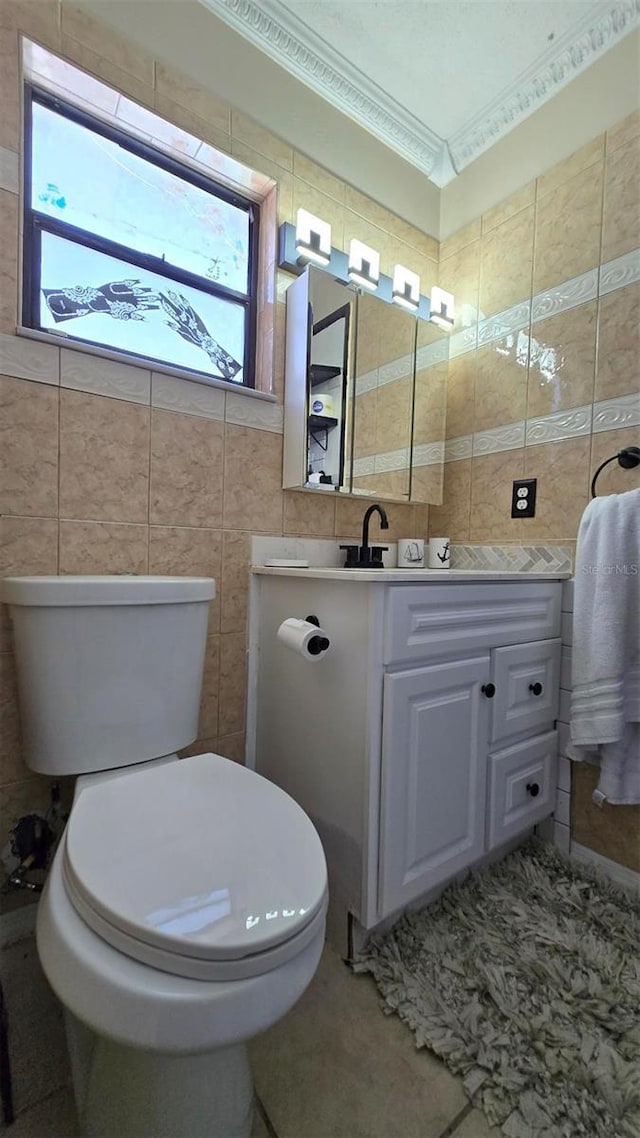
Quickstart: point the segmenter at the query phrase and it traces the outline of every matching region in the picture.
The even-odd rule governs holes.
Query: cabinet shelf
[[[308,433],[321,449],[326,452],[328,448],[328,432],[338,425],[338,419],[330,417],[311,414],[308,418]],[[324,431],[324,442],[318,435],[319,431]]]
[[[308,420],[310,430],[324,429],[328,430],[338,425],[338,419],[336,418],[311,414]]]
[[[341,368],[333,365],[310,364],[310,383],[312,388],[337,377],[341,376]]]

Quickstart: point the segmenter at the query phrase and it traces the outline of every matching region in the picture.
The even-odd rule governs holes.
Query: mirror
[[[357,303],[356,341],[354,375],[354,415],[352,478],[352,493],[369,497],[408,501],[411,487],[410,472],[411,453],[416,320],[412,315],[367,293],[359,293]]]
[[[308,320],[310,336],[307,382],[307,487],[348,491],[349,464],[346,460],[350,452],[347,442],[347,431],[350,408],[348,404],[351,320],[356,296],[327,275],[313,274]]]
[[[447,334],[431,324],[371,294],[342,283],[311,266],[288,288],[285,379],[284,487],[348,494],[369,499],[438,503],[442,501],[445,403],[449,347]]]
[[[283,478],[283,488],[309,489],[321,492],[351,493],[351,437],[353,426],[353,383],[352,379],[353,341],[356,316],[357,292],[318,270],[308,269],[287,289],[287,310],[285,362],[285,416]]]

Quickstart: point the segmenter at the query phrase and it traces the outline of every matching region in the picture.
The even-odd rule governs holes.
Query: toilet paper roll
[[[326,632],[321,628],[304,620],[291,617],[282,622],[277,632],[278,639],[288,648],[296,652],[311,664],[317,662],[325,656],[330,646],[330,642]]]

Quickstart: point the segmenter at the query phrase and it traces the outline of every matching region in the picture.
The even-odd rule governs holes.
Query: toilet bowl
[[[287,794],[251,770],[211,752],[182,759],[162,752],[161,736],[182,747],[195,738],[208,605],[214,586],[208,579],[132,578],[25,578],[5,580],[1,593],[14,619],[20,695],[29,765],[50,774],[80,773],[70,816],[51,868],[38,911],[37,942],[43,969],[64,1007],[75,1095],[83,1135],[107,1138],[250,1138],[253,1095],[246,1041],[273,1024],[293,1006],[315,973],[323,947],[327,902],[327,873],[322,847],[311,821]]]

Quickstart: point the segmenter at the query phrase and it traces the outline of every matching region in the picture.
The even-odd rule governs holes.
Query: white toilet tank
[[[214,579],[126,576],[44,577],[5,578],[0,584],[0,599],[9,606],[15,632],[19,698],[25,761],[33,770],[52,776],[83,773],[126,766],[172,753],[196,739],[206,641],[209,603],[216,593]]]

